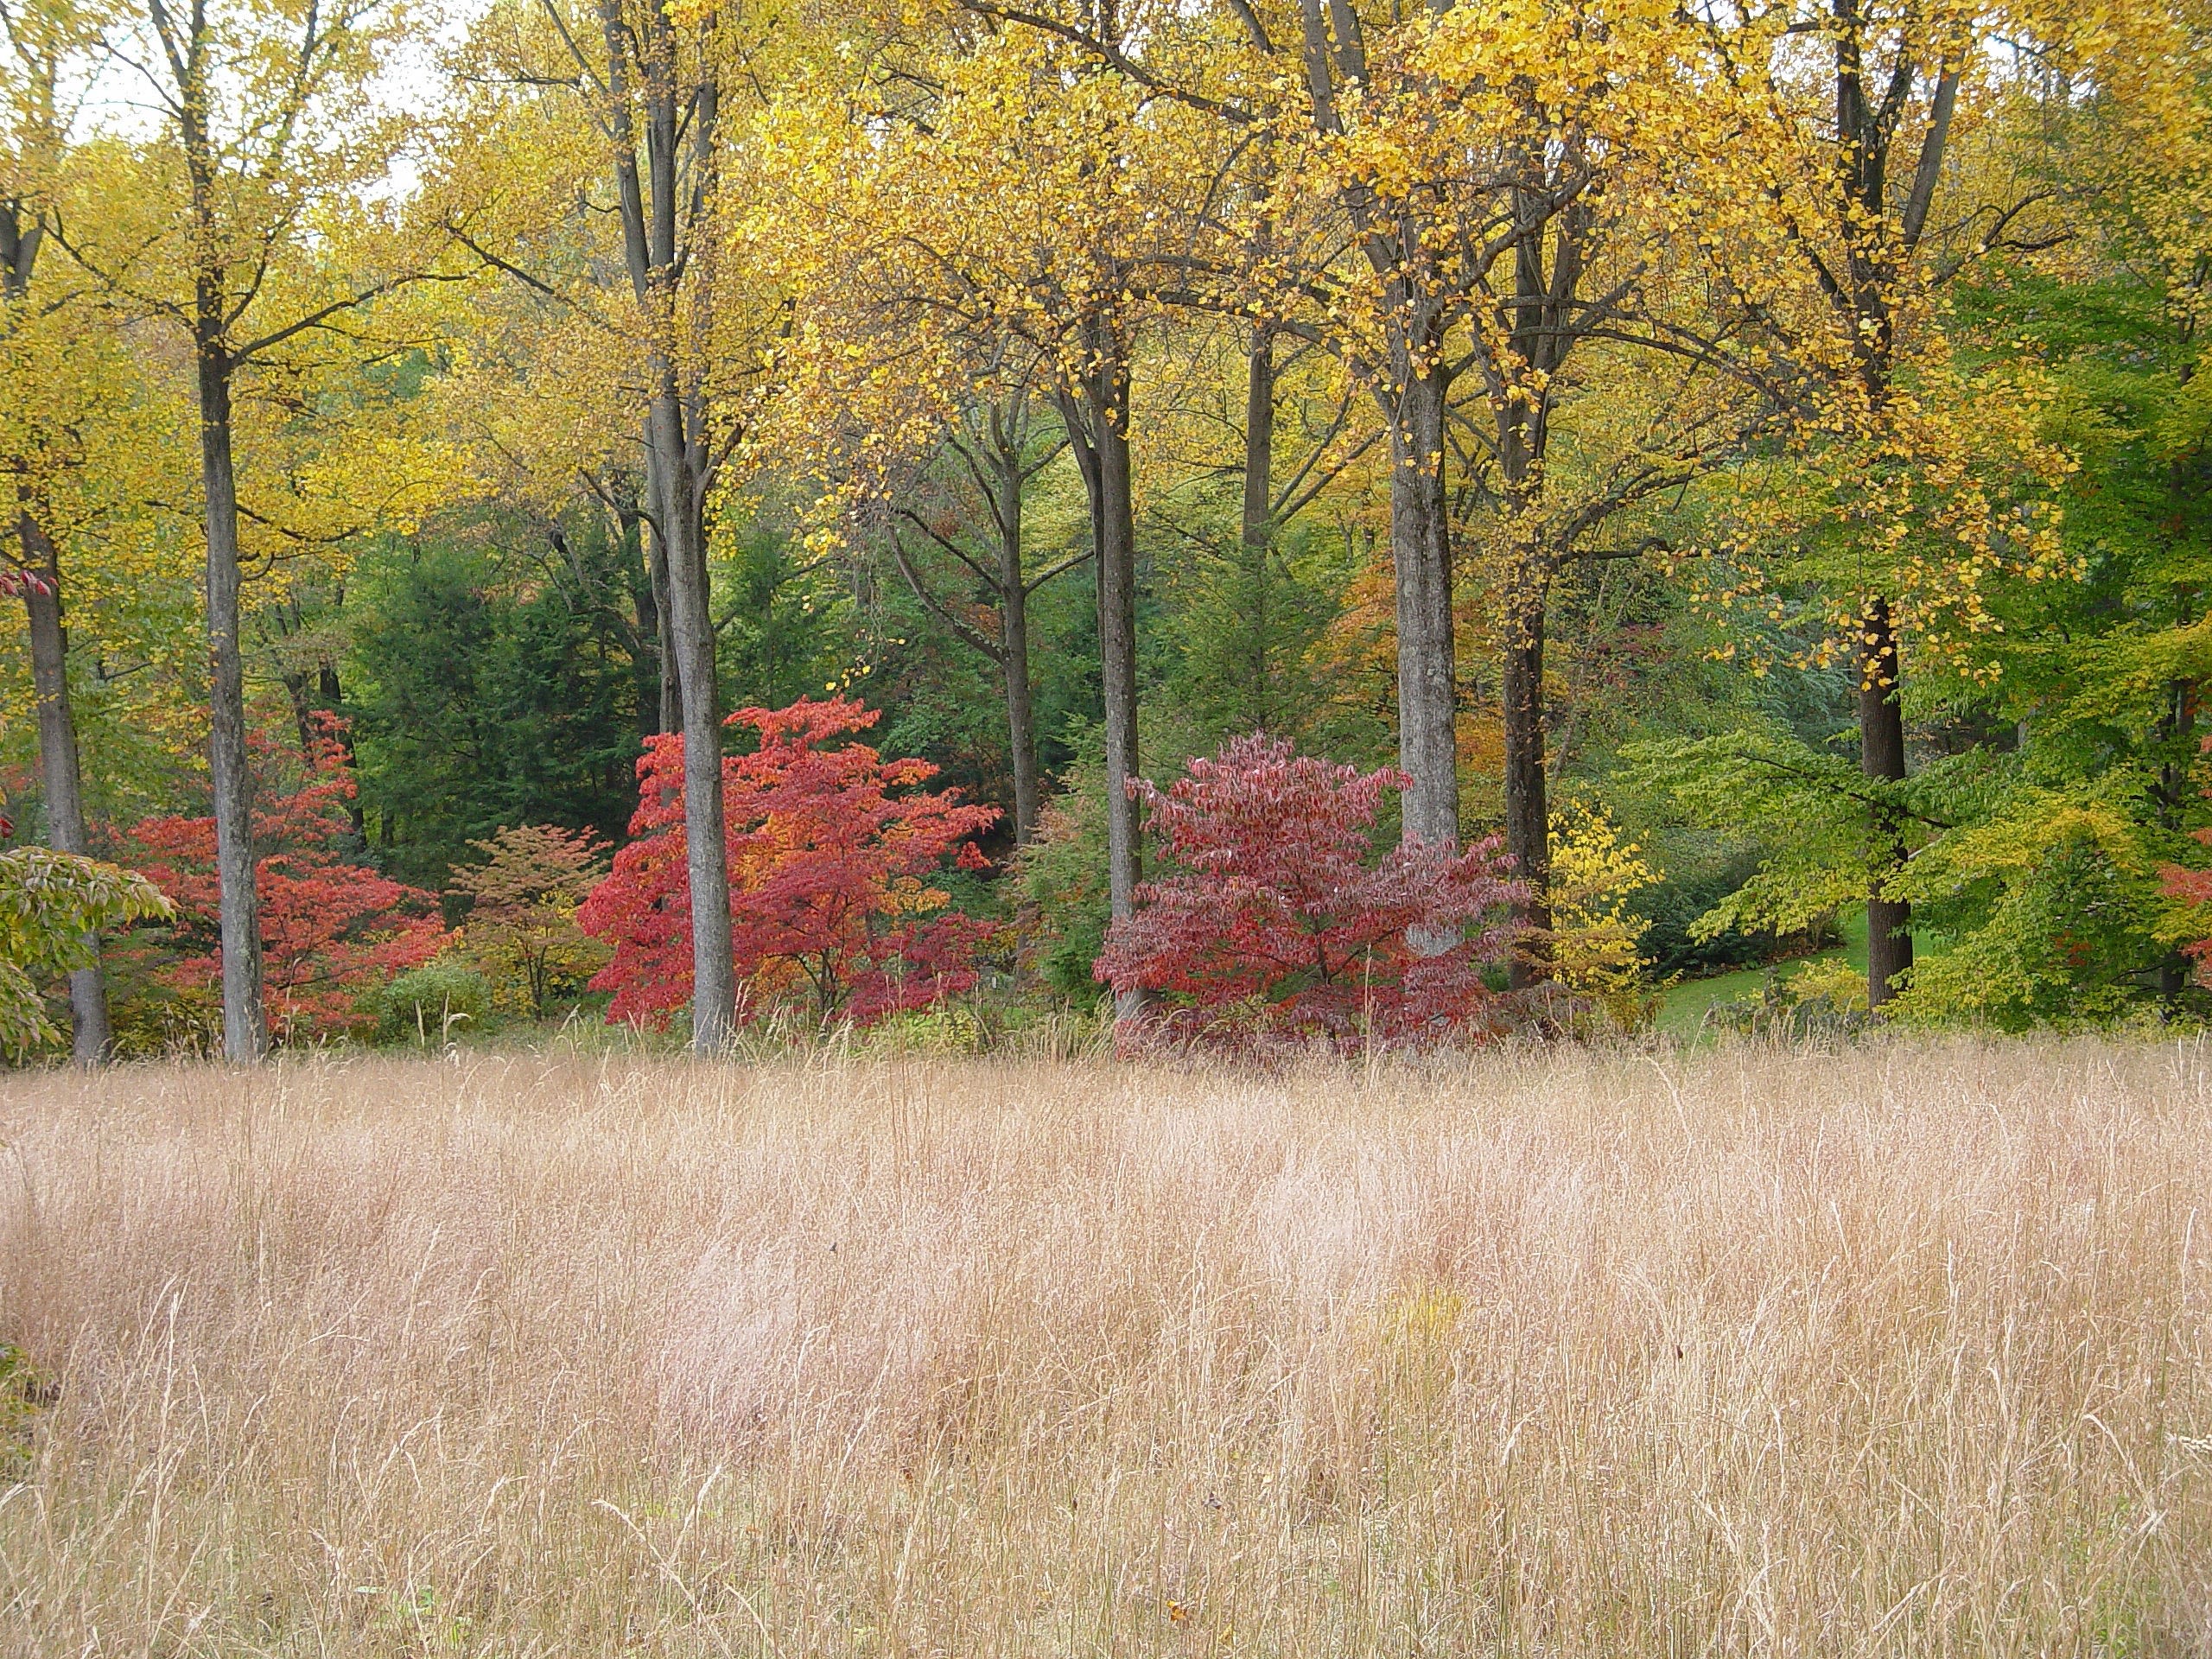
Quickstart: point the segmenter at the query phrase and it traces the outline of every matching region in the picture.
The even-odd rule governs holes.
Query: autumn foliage
[[[576,918],[581,906],[607,870],[603,842],[593,832],[546,825],[502,827],[493,836],[469,842],[484,858],[481,863],[453,867],[453,891],[471,901],[464,931],[469,954],[517,984],[529,1014],[543,1018],[556,989],[580,982],[606,959],[604,948],[581,931]]]
[[[353,830],[345,806],[356,792],[334,717],[325,715],[303,775],[286,782],[268,775],[281,769],[273,746],[257,739],[254,750],[263,774],[257,790],[254,824],[266,1004],[273,1029],[287,1041],[341,1034],[369,1021],[362,999],[393,976],[428,961],[448,943],[435,896],[347,861],[344,848]],[[169,817],[144,820],[129,832],[125,861],[152,880],[176,908],[176,930],[170,943],[181,954],[160,970],[160,976],[181,990],[206,991],[219,984],[221,972],[213,818]]]
[[[2212,908],[2212,870],[2167,864],[2159,870],[2163,895],[2182,911],[2186,931],[2194,931]],[[2183,939],[2179,949],[2194,962],[2199,983],[2212,987],[2212,936]],[[2194,832],[2197,839],[2212,845],[2212,830],[2200,830]]]
[[[1165,1027],[1217,1043],[1319,1039],[1349,1049],[1364,1041],[1415,1046],[1479,1038],[1504,1026],[1507,1004],[1484,983],[1484,968],[1503,961],[1510,935],[1502,908],[1517,895],[1493,840],[1464,851],[1405,844],[1370,862],[1370,836],[1385,791],[1406,789],[1411,780],[1393,767],[1370,772],[1295,753],[1291,743],[1255,734],[1230,741],[1214,759],[1196,758],[1168,791],[1138,779],[1131,785],[1173,861],[1173,872],[1140,887],[1135,914],[1112,925],[1095,973],[1116,990],[1165,996]]]
[[[0,852],[0,1053],[20,1058],[60,1037],[44,1008],[39,982],[98,963],[98,931],[170,913],[168,903],[145,878],[109,864],[38,846]],[[0,839],[13,835],[12,823],[0,814]]]
[[[997,819],[997,808],[960,804],[957,792],[920,790],[939,768],[922,760],[888,760],[852,737],[874,725],[879,715],[851,699],[801,700],[785,709],[741,709],[726,722],[757,734],[757,749],[723,761],[734,947],[743,1020],[798,1001],[823,1023],[842,1019],[865,1025],[892,1012],[924,1006],[974,984],[973,955],[989,928],[948,908],[948,895],[931,880],[949,861],[980,868],[983,859],[969,838]],[[638,765],[641,801],[630,825],[633,837],[578,913],[584,931],[613,944],[613,958],[590,982],[614,994],[609,1018],[660,1026],[690,999],[692,976],[681,737],[651,737]]]

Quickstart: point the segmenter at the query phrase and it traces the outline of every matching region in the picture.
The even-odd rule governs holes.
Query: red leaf
[[[1176,872],[1139,886],[1134,915],[1113,923],[1094,972],[1118,992],[1140,990],[1172,998],[1166,1024],[1209,1041],[1242,1044],[1280,1039],[1424,1044],[1482,1034],[1503,1024],[1505,1004],[1484,985],[1483,966],[1502,960],[1510,936],[1503,909],[1517,894],[1493,838],[1463,853],[1415,844],[1396,848],[1370,864],[1370,836],[1384,790],[1406,788],[1411,780],[1391,767],[1369,773],[1294,753],[1291,744],[1255,734],[1228,742],[1215,759],[1195,758],[1168,791],[1133,779],[1131,795],[1147,803],[1149,827],[1166,842]]]
[[[874,747],[846,739],[874,725],[879,715],[851,699],[802,700],[785,709],[741,709],[728,722],[753,728],[760,740],[753,753],[724,759],[723,780],[733,940],[738,975],[747,988],[738,1014],[749,1019],[793,998],[807,1001],[820,1021],[842,1017],[863,1023],[958,992],[974,983],[973,955],[988,928],[943,909],[928,882],[954,856],[967,864],[974,835],[999,817],[996,808],[959,804],[957,792],[918,790],[938,769],[922,760],[885,760]],[[608,1017],[659,1025],[690,1001],[693,981],[681,737],[654,736],[638,764],[641,801],[630,825],[633,837],[578,912],[581,926],[614,946],[613,960],[591,982],[614,994]]]
[[[364,1023],[359,999],[394,976],[429,960],[448,942],[434,895],[345,861],[341,848],[353,830],[343,804],[356,791],[339,737],[343,722],[326,714],[303,779],[264,775],[256,789],[254,826],[266,1009],[272,1027],[288,1038],[334,1035]],[[124,861],[151,879],[178,906],[174,938],[185,952],[161,971],[174,984],[207,987],[219,983],[221,971],[213,818],[161,817],[143,821],[128,833],[136,848]],[[250,740],[258,772],[273,775],[285,770],[273,746],[257,734]]]

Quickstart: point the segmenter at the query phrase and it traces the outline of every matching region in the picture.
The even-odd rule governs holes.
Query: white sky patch
[[[87,71],[72,129],[80,140],[104,135],[136,142],[152,138],[168,118],[160,86],[144,73],[159,61],[159,46],[140,0],[119,26],[117,50]],[[382,72],[371,87],[371,102],[378,110],[423,114],[443,102],[448,86],[442,62],[490,8],[491,0],[429,0],[407,8],[408,29],[387,52]],[[425,156],[405,149],[396,156],[385,181],[368,194],[374,201],[403,201],[418,188]]]

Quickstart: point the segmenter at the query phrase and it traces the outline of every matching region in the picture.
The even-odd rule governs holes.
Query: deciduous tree
[[[1507,1025],[1509,1006],[1487,987],[1484,969],[1502,963],[1513,931],[1505,911],[1518,894],[1491,840],[1461,852],[1419,840],[1370,861],[1370,835],[1385,791],[1411,787],[1406,774],[1388,767],[1369,773],[1295,753],[1288,743],[1254,734],[1189,763],[1185,775],[1164,791],[1143,779],[1132,785],[1173,866],[1141,887],[1134,914],[1114,921],[1095,971],[1103,982],[1173,998],[1166,1024],[1211,1041],[1323,1038],[1344,1048],[1366,1042],[1419,1045],[1478,1039]],[[1452,939],[1440,951],[1410,939]]]
[[[452,890],[471,900],[464,932],[470,953],[520,977],[530,1014],[543,1019],[556,982],[579,983],[604,963],[605,951],[578,926],[577,911],[607,872],[603,843],[594,834],[549,825],[503,828],[490,838],[473,841],[470,845],[485,855],[483,863],[453,867]]]
[[[369,206],[368,194],[385,182],[408,122],[376,101],[372,88],[404,20],[394,0],[189,0],[181,10],[164,0],[144,0],[124,14],[120,60],[141,75],[159,125],[96,213],[64,229],[69,251],[122,304],[173,323],[189,345],[199,420],[211,700],[209,751],[221,932],[225,1052],[235,1061],[256,1058],[266,1045],[241,629],[242,517],[278,539],[286,530],[277,515],[242,503],[237,435],[243,409],[271,377],[308,371],[308,356],[353,344],[373,302],[433,271],[438,249],[410,241],[392,217]]]
[[[1732,167],[1745,188],[1713,205],[1695,241],[1723,305],[1744,319],[1745,341],[1789,399],[1796,439],[1789,465],[1750,474],[1737,500],[1744,526],[1713,579],[1729,598],[1767,605],[1766,558],[1823,582],[1831,652],[1853,666],[1868,840],[1869,1000],[1877,1010],[1907,983],[1914,958],[1904,873],[1911,851],[1904,679],[1908,635],[1929,669],[1974,671],[1974,644],[1996,628],[1988,594],[1999,575],[2035,579],[2066,569],[2051,499],[2070,462],[2038,434],[2033,381],[1963,366],[1943,326],[1948,288],[1994,254],[2036,254],[2067,238],[2047,174],[2012,147],[2036,123],[2003,119],[2009,106],[2068,99],[2063,78],[2108,55],[2118,35],[2100,14],[2031,1],[1994,9],[1956,0],[1839,0],[1751,10],[1708,30],[1718,65],[1715,86],[1738,121]],[[2154,8],[2142,23],[2162,32]]]
[[[403,885],[350,861],[345,850],[353,830],[346,806],[355,787],[334,723],[326,720],[301,776],[284,777],[296,765],[257,739],[251,747],[266,772],[251,825],[261,957],[270,1009],[277,1034],[289,1041],[344,1034],[370,1018],[361,1000],[390,978],[429,961],[448,944],[434,894]],[[229,942],[221,927],[222,898],[217,823],[213,817],[168,817],[146,820],[130,831],[131,863],[162,891],[175,909],[175,926],[166,944],[175,954],[160,972],[179,988],[198,990],[227,983],[222,969]]]
[[[539,103],[574,139],[556,159],[569,178],[563,217],[586,200],[617,231],[626,304],[610,308],[601,265],[567,259],[559,269],[462,230],[477,251],[527,286],[605,325],[597,350],[610,360],[644,437],[644,515],[654,529],[665,573],[667,651],[687,755],[692,885],[704,905],[692,937],[693,1044],[702,1053],[720,1049],[730,1033],[736,985],[718,891],[726,876],[712,849],[722,840],[718,776],[721,735],[709,565],[709,504],[728,482],[731,461],[744,451],[774,383],[788,316],[790,265],[806,265],[814,242],[788,220],[774,181],[758,174],[766,105],[814,41],[836,35],[835,22],[728,3],[673,6],[664,0],[588,0],[588,3],[499,7],[477,28],[471,53],[476,68]]]
[[[75,460],[86,391],[111,391],[97,371],[111,356],[83,335],[83,298],[39,277],[41,257],[59,211],[63,169],[72,157],[70,126],[99,60],[100,14],[63,0],[34,0],[0,10],[6,91],[0,98],[0,346],[9,395],[0,428],[0,485],[11,499],[14,541],[0,561],[23,606],[29,632],[48,835],[57,850],[80,856],[90,851],[77,728],[68,681],[63,568],[54,498],[66,486],[55,474]],[[82,1065],[99,1060],[112,1042],[106,995],[95,940],[86,959],[69,972],[73,1057]],[[60,365],[74,346],[79,353],[67,372]]]
[[[1141,331],[1189,273],[1194,241],[1210,234],[1204,208],[1220,155],[1214,131],[1175,102],[1151,102],[1146,91],[1055,32],[1020,19],[980,35],[952,30],[921,58],[915,73],[933,88],[924,110],[869,112],[889,133],[880,145],[864,128],[852,148],[850,212],[864,230],[859,280],[915,333],[917,353],[946,361],[965,343],[1012,338],[1036,361],[1085,485],[1096,565],[1111,901],[1117,914],[1128,912],[1141,865],[1136,813],[1122,787],[1137,766],[1136,525],[1133,376]],[[1099,18],[1110,33],[1135,23],[1110,7]]]
[[[776,710],[745,709],[729,720],[758,734],[759,747],[723,761],[727,881],[736,960],[748,990],[738,1010],[749,1020],[799,999],[823,1027],[842,1017],[861,1024],[961,991],[974,982],[973,950],[988,927],[947,909],[947,894],[931,882],[950,861],[978,868],[983,861],[970,838],[998,817],[997,808],[959,804],[956,792],[920,790],[938,769],[923,760],[887,760],[855,737],[876,723],[877,712],[837,697]],[[612,944],[615,955],[592,985],[615,993],[609,1018],[661,1023],[687,1001],[692,906],[680,784],[686,759],[677,739],[654,738],[639,764],[640,803],[629,842],[579,913],[585,931]]]

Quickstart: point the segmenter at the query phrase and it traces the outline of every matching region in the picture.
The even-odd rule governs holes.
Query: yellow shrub
[[[1825,999],[1839,1014],[1865,1013],[1870,1007],[1866,973],[1840,957],[1808,963],[1789,976],[1786,985],[1796,1002],[1802,1004],[1817,998]]]
[[[1655,1008],[1645,982],[1640,944],[1649,921],[1626,910],[1629,897],[1658,880],[1634,842],[1627,842],[1603,809],[1570,798],[1554,813],[1550,835],[1550,904],[1553,919],[1552,954],[1557,981],[1567,989],[1593,999],[1615,1023],[1631,1029],[1648,1024]]]

